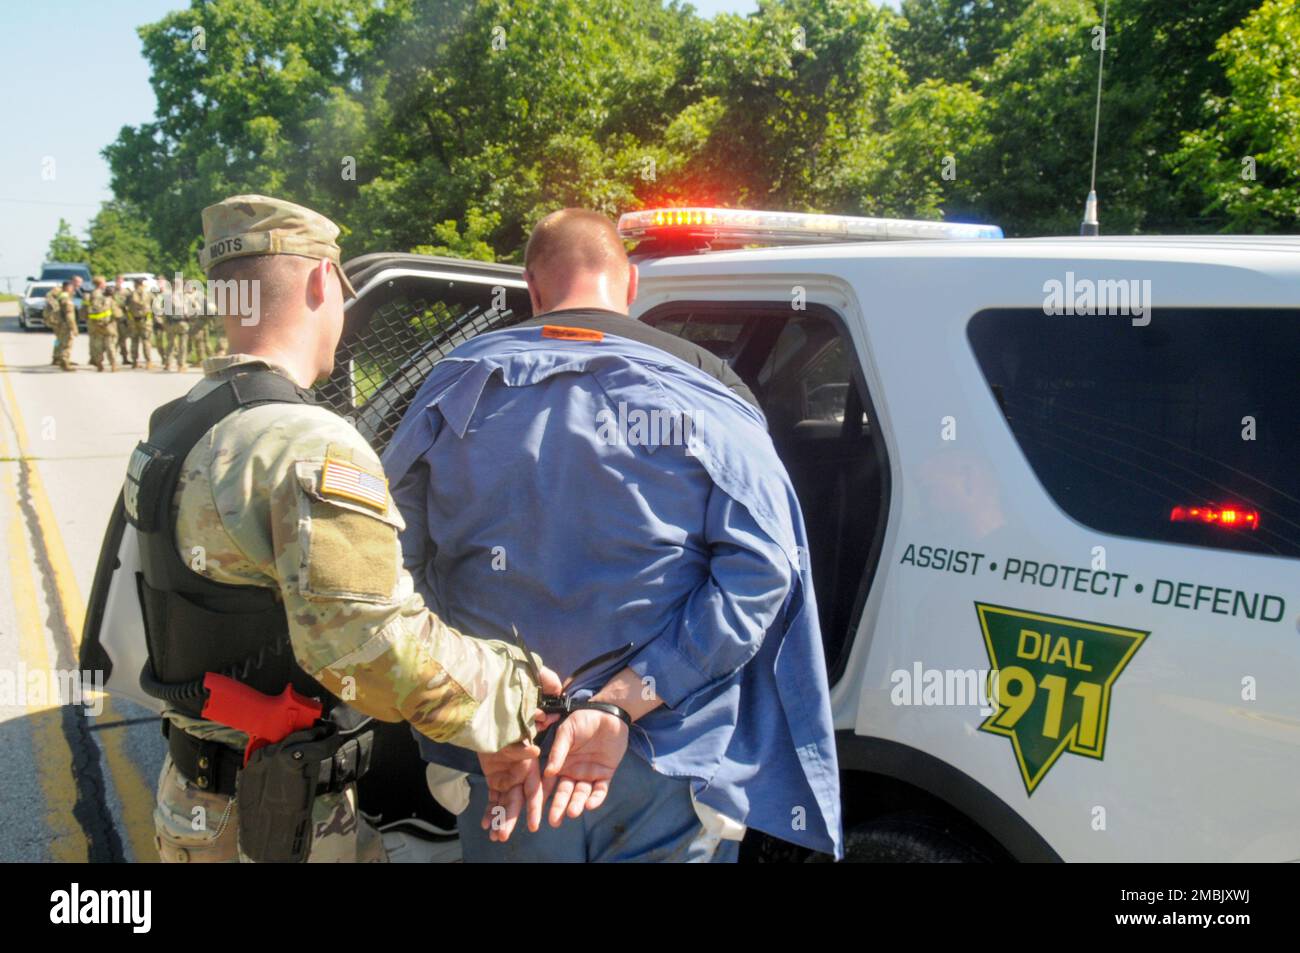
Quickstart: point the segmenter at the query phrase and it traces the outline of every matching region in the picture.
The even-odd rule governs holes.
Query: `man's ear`
[[[636,264],[630,264],[627,291],[627,297],[626,304],[630,307],[636,297],[639,286],[639,272]]]
[[[320,259],[315,267],[310,270],[308,287],[309,295],[309,302],[313,307],[317,307],[324,302],[328,285],[331,262],[326,259]]]

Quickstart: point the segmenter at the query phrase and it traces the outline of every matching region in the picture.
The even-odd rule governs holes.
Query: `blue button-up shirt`
[[[640,718],[631,732],[630,749],[664,775],[690,779],[697,800],[742,823],[789,841],[838,855],[842,852],[838,775],[825,667],[802,519],[794,491],[767,435],[762,415],[708,375],[658,349],[609,334],[594,340],[557,340],[532,327],[483,334],[456,349],[430,373],[383,457],[406,527],[402,540],[405,561],[428,605],[448,623],[479,636],[510,639],[513,625],[562,678],[597,655],[631,643],[630,654],[582,677],[570,690],[593,692],[625,664],[648,680],[665,705]],[[468,767],[454,750],[421,739],[426,758]]]

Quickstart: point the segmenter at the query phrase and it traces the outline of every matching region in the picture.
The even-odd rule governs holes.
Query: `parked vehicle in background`
[[[124,284],[129,288],[133,288],[137,282],[143,282],[145,289],[151,292],[156,292],[161,289],[153,273],[142,272],[138,273],[123,273]],[[115,276],[107,276],[111,279]]]
[[[44,319],[45,297],[52,288],[57,286],[59,282],[47,281],[28,282],[28,284],[20,297],[18,318],[19,324],[24,331],[28,331],[46,328],[47,324]]]
[[[29,281],[43,281],[60,282],[80,276],[88,288],[92,282],[92,274],[88,263],[75,263],[51,261],[43,264],[39,279],[29,277]]]
[[[48,329],[49,326],[45,319],[46,296],[51,289],[62,284],[62,280],[39,280],[29,282],[24,291],[19,304],[19,325],[25,331]],[[85,321],[79,317],[78,323],[80,331],[85,329]],[[81,295],[74,296],[80,310]]]

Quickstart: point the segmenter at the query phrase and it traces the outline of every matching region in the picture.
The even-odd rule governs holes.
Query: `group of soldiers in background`
[[[90,364],[100,371],[116,371],[121,364],[148,370],[154,366],[155,345],[159,363],[164,371],[186,371],[190,365],[191,345],[198,364],[210,356],[226,353],[226,342],[221,327],[201,290],[192,286],[188,292],[160,277],[158,291],[150,291],[140,281],[128,289],[121,274],[110,287],[103,276],[93,278],[93,288],[77,302],[83,282],[80,277],[66,281],[46,296],[45,321],[56,333],[52,363],[67,372],[75,369],[70,353],[78,332],[78,311],[85,320],[89,339]],[[215,347],[210,334],[215,323],[219,339]]]

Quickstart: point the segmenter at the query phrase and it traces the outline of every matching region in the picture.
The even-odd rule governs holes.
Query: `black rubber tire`
[[[845,832],[845,862],[856,863],[987,863],[993,860],[960,825],[937,816],[920,813],[905,813],[888,815],[858,824]]]

